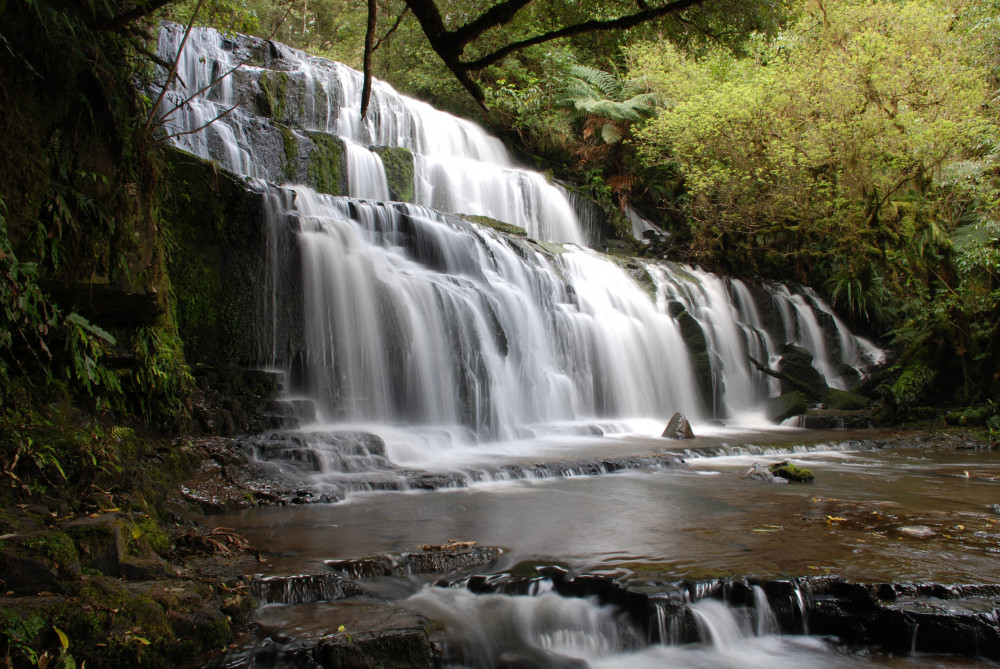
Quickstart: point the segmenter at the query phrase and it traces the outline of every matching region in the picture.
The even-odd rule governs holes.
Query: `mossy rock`
[[[415,199],[414,175],[415,171],[413,155],[410,150],[403,147],[375,147],[371,149],[380,157],[384,166],[391,199],[395,201],[408,202],[412,203]]]
[[[812,482],[815,478],[814,474],[808,469],[800,468],[793,464],[787,461],[774,464],[769,468],[773,476],[782,478],[792,482]]]
[[[863,396],[834,388],[830,388],[827,393],[825,401],[826,408],[831,410],[844,411],[860,410],[867,408],[869,404],[869,400]]]
[[[305,171],[305,181],[319,192],[335,195],[344,195],[348,194],[345,158],[345,148],[342,140],[332,135],[316,132],[307,132],[307,137],[312,141],[312,147],[306,156],[307,164]]]
[[[492,228],[505,234],[521,237],[527,237],[527,233],[525,229],[511,224],[505,223],[489,217],[478,215],[472,215],[464,214],[459,217],[465,220],[479,225]]]
[[[34,595],[44,592],[63,592],[64,581],[78,578],[82,570],[78,553],[71,538],[61,531],[40,531],[6,538],[0,542],[0,581],[4,591],[22,595]]]
[[[800,391],[787,393],[777,397],[768,399],[764,404],[765,415],[773,422],[778,423],[795,416],[804,415],[808,410],[808,400],[805,394]]]

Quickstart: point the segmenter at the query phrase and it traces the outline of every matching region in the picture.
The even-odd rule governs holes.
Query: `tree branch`
[[[468,71],[480,70],[504,58],[510,54],[541,43],[564,37],[594,32],[629,28],[657,18],[683,11],[693,6],[701,4],[705,0],[676,0],[658,8],[653,8],[615,19],[605,20],[591,20],[572,25],[512,43],[473,61],[463,62],[459,61],[457,65],[463,70]]]
[[[141,2],[134,8],[93,27],[97,31],[105,31],[121,29],[130,23],[144,17],[161,8],[175,1],[176,0],[149,0],[146,2]]]
[[[461,27],[450,32],[450,39],[453,40],[459,52],[472,40],[478,37],[491,28],[509,23],[524,6],[528,4],[533,0],[506,0],[484,12],[480,16]]]
[[[767,375],[778,379],[788,383],[814,401],[819,402],[825,401],[825,397],[819,397],[814,390],[807,385],[783,372],[773,370],[768,367],[749,355],[746,357],[757,369]]]
[[[372,48],[372,52],[377,51],[380,46],[384,41],[388,40],[393,33],[397,30],[406,14],[409,12],[409,7],[405,6],[402,12],[397,17],[394,23],[382,38],[378,39]]]
[[[369,104],[372,86],[372,54],[374,49],[376,26],[377,28],[377,0],[368,0],[367,4],[368,12],[368,17],[364,49],[363,68],[363,87],[362,91],[360,115],[362,120],[365,118]]]

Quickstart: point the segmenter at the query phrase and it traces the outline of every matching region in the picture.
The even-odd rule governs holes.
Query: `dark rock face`
[[[681,413],[677,412],[671,418],[661,436],[670,439],[693,439],[695,436],[688,420]]]
[[[764,404],[765,413],[769,420],[779,423],[791,417],[805,414],[808,410],[808,403],[805,394],[800,391],[794,391],[777,397],[768,399]]]
[[[721,376],[721,360],[715,360],[718,369],[713,370],[713,356],[708,347],[707,339],[699,322],[678,302],[672,302],[669,306],[669,311],[679,325],[690,359],[702,407],[710,417],[719,417],[718,410],[722,405],[723,390]]]
[[[790,383],[785,379],[781,379],[781,393],[785,394],[797,391],[805,392],[810,400],[818,402],[825,398],[829,389],[826,381],[822,374],[812,366],[813,354],[806,349],[794,344],[785,344],[782,350],[782,356],[778,364],[778,371],[794,379],[796,383]]]
[[[293,197],[290,191],[277,190],[267,193],[254,189],[253,184],[208,162],[178,150],[165,149],[172,172],[171,189],[162,202],[163,223],[177,247],[168,257],[167,268],[175,301],[178,333],[184,344],[185,360],[194,367],[205,365],[215,368],[259,366],[262,362],[286,367],[295,351],[303,350],[301,274],[298,270],[298,241],[290,225],[271,225],[277,221],[276,210],[287,209],[273,200]]]

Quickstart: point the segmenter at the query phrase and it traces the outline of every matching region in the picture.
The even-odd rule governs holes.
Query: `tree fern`
[[[654,112],[653,101],[651,94],[641,94],[626,98],[626,90],[614,75],[592,67],[574,64],[569,71],[570,76],[564,84],[562,105],[575,111],[578,117],[585,118],[597,117],[605,121],[601,126],[598,134],[605,143],[612,144],[620,141],[624,135],[624,124],[639,122],[652,116]]]

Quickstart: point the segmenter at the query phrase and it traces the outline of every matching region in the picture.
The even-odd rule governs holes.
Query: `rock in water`
[[[675,439],[691,439],[696,438],[689,422],[683,414],[676,412],[670,419],[664,431],[661,436],[666,438]]]

